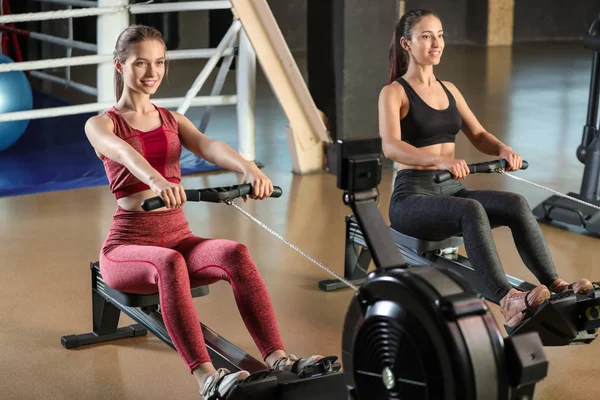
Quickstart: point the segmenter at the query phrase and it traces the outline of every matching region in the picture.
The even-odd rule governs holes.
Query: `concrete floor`
[[[115,200],[106,187],[91,188],[0,199],[0,350],[0,398],[24,400],[45,398],[62,399],[199,399],[197,386],[178,355],[152,335],[68,351],[60,345],[60,336],[91,331],[89,262],[97,258],[115,208]],[[578,191],[583,168],[574,155],[585,123],[591,56],[580,43],[523,45],[497,49],[448,47],[436,76],[455,83],[485,127],[520,153],[531,165],[517,175],[562,192]],[[317,282],[330,276],[232,208],[218,204],[188,203],[184,208],[193,230],[200,236],[225,237],[246,244],[259,267],[273,301],[282,336],[289,351],[298,354],[341,354],[341,332],[351,290],[326,293],[319,290]],[[343,204],[333,176],[325,173],[302,176],[293,175],[285,134],[286,118],[263,75],[258,76],[257,118],[257,157],[266,164],[265,172],[285,191],[282,198],[244,204],[245,209],[325,265],[342,274],[344,251],[344,216],[351,212]],[[586,399],[593,395],[600,349],[598,342],[589,345],[545,349],[550,361],[548,376],[537,388],[535,399]],[[597,239],[543,225],[543,229],[561,278],[571,281],[584,276],[598,281]],[[200,320],[255,356],[260,357],[239,316],[229,285],[220,282],[212,286],[210,296],[194,300]],[[533,207],[550,194],[542,190],[501,176],[480,175],[467,178],[468,187],[510,190],[523,194]],[[501,228],[493,232],[506,272],[533,281],[517,253],[509,229]],[[235,107],[217,108],[207,133],[236,146]],[[173,67],[165,96],[183,95],[199,70],[197,63],[183,62]],[[182,182],[189,188],[237,184],[238,177],[231,172],[189,175]],[[381,186],[380,209],[386,220],[394,171],[386,168]],[[463,136],[458,139],[458,156],[473,162],[491,159],[473,149]],[[189,115],[198,122],[201,109],[192,109]],[[502,318],[496,306],[491,307],[500,322]],[[229,82],[226,91],[234,88]]]

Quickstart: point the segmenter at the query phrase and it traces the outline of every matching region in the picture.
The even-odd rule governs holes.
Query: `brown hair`
[[[165,54],[167,48],[160,31],[152,27],[141,25],[132,25],[125,29],[118,37],[113,54],[114,58],[118,60],[122,64],[124,64],[126,59],[129,57],[132,45],[148,40],[155,40],[161,42],[165,48]],[[122,95],[124,88],[124,83],[122,75],[115,69],[114,79],[115,85],[115,90],[117,101],[119,101]],[[168,68],[168,60],[165,60],[165,67]]]
[[[400,39],[404,37],[406,40],[410,40],[412,36],[412,30],[422,17],[430,15],[437,17],[439,20],[439,17],[432,11],[420,9],[410,9],[400,19],[396,25],[390,47],[389,57],[390,61],[390,71],[388,79],[388,83],[391,83],[396,80],[401,76],[405,74],[408,68],[409,60],[408,52],[400,46]]]

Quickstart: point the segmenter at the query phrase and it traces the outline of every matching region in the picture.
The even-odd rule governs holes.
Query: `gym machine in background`
[[[568,196],[600,207],[600,200],[598,189],[600,174],[600,139],[598,129],[598,112],[600,92],[600,15],[593,23],[584,37],[584,46],[593,51],[593,58],[587,116],[581,143],[577,150],[577,159],[585,165],[580,193],[568,193]],[[534,208],[533,213],[539,221],[565,227],[575,231],[584,231],[596,235],[600,234],[600,210],[574,200],[559,196],[553,195]]]

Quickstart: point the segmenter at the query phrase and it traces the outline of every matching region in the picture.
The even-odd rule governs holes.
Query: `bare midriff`
[[[141,206],[141,204],[144,200],[158,196],[151,190],[144,190],[118,199],[117,202],[119,206],[123,209],[131,211],[144,211]],[[152,211],[164,211],[164,208],[160,208]]]
[[[455,143],[442,143],[428,146],[421,147],[420,149],[439,156],[444,157],[450,158],[454,158],[455,152]],[[435,165],[427,166],[415,166],[398,163],[398,169],[409,169],[430,170],[434,170],[438,169]]]

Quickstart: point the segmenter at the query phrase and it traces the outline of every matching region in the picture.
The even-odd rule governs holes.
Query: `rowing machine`
[[[335,358],[325,358],[299,375],[289,372],[277,372],[269,371],[266,365],[201,323],[202,330],[210,357],[216,368],[226,368],[232,371],[246,370],[251,373],[250,377],[234,387],[227,396],[227,400],[237,400],[257,398],[268,400],[297,400],[305,398],[343,400],[347,399],[343,376],[339,371],[340,365]],[[70,349],[125,338],[144,336],[149,331],[165,343],[175,350],[173,343],[165,327],[159,307],[159,293],[141,295],[121,292],[110,288],[102,278],[98,260],[91,263],[92,279],[92,296],[93,332],[84,334],[63,336],[60,341],[66,349]],[[237,185],[235,186],[210,188],[195,190],[185,190],[188,201],[199,202],[229,203],[237,198],[251,195],[251,185]],[[164,207],[164,203],[159,196],[143,201],[142,208],[147,211]],[[118,324],[121,311],[133,319],[137,324],[119,328]],[[209,288],[205,286],[191,288],[192,297],[208,296]],[[275,187],[271,197],[280,197],[282,193],[281,188]]]
[[[524,321],[514,329],[506,328],[510,334],[518,332],[538,332],[544,346],[561,346],[573,344],[588,344],[596,339],[600,321],[598,313],[600,302],[600,289],[585,296],[575,295],[572,290],[559,295],[553,295],[548,303],[541,307],[536,314]],[[437,265],[460,275],[472,287],[490,301],[495,302],[493,294],[480,279],[467,258],[458,254],[458,249],[463,243],[463,238],[459,235],[439,241],[429,241],[405,235],[389,227],[394,243],[409,265]],[[353,274],[365,274],[371,261],[371,248],[366,241],[359,222],[354,216],[346,217],[346,258],[345,262],[346,278],[358,284],[353,278]],[[469,165],[470,173],[490,173],[503,171],[506,166],[506,160],[496,160],[489,162]],[[533,284],[507,274],[506,276],[511,286],[519,290],[528,291],[534,288]],[[340,281],[320,281],[320,289],[331,290],[343,287]],[[435,175],[435,182],[442,182],[452,177],[448,170]],[[523,167],[527,168],[528,164],[523,161]]]

